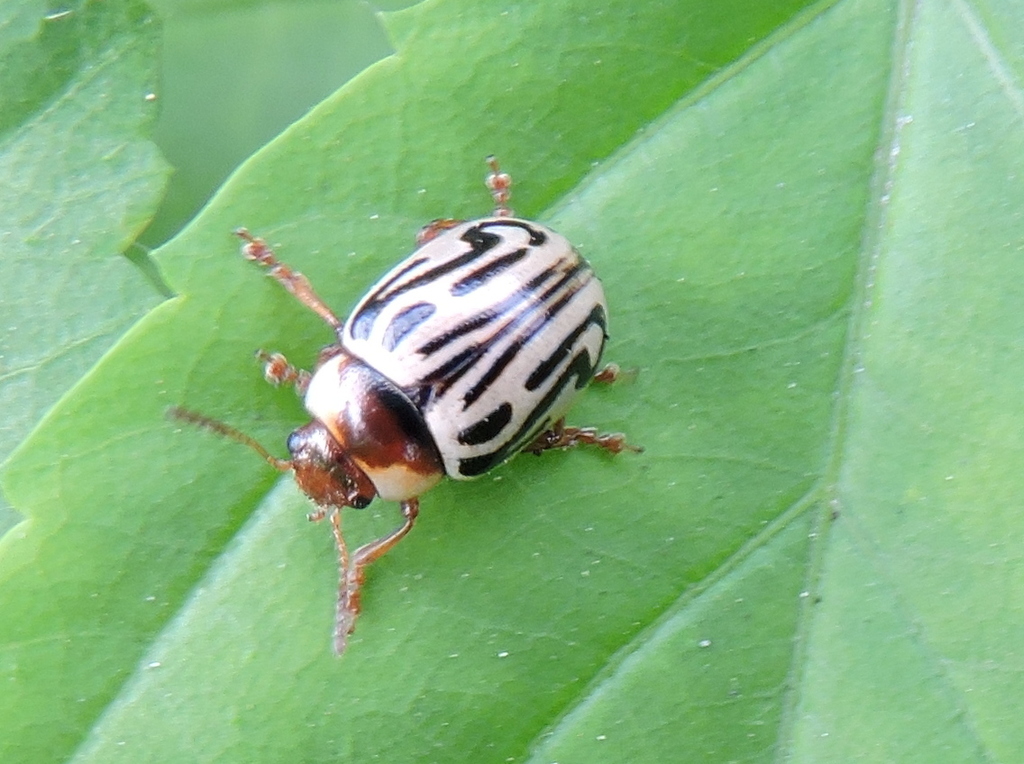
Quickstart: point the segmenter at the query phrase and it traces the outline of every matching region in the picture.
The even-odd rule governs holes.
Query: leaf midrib
[[[865,319],[862,310],[881,237],[884,191],[894,168],[887,155],[876,149],[876,163],[866,204],[859,262],[849,302],[793,336],[801,336],[847,310],[849,316],[834,413],[822,459],[827,468],[808,490],[756,535],[743,544],[706,577],[687,588],[616,651],[551,720],[525,743],[522,759],[533,763],[536,752],[584,709],[590,701],[614,681],[628,659],[653,640],[677,614],[701,598],[810,509],[835,492],[842,456],[843,436],[861,325]],[[678,110],[684,110],[708,97],[787,39],[830,10],[839,0],[830,0],[805,9],[784,26],[749,49],[741,58],[718,72],[666,109],[659,119],[667,119]],[[805,603],[794,637],[793,659],[785,680],[789,689],[783,698],[775,760],[785,759],[792,743],[796,707],[799,701],[799,670],[802,665],[813,602]],[[900,33],[907,25],[898,20],[894,51],[899,53],[901,64],[895,71],[883,116],[879,145],[891,145],[888,126],[897,127],[898,105],[892,98],[903,93],[899,86],[905,78],[901,58],[906,55],[908,36]],[[825,546],[825,534],[830,524],[830,512],[820,511],[812,527],[816,543],[810,545],[811,553],[804,592],[816,591]],[[600,167],[607,172],[643,142],[643,136],[617,149]],[[904,0],[897,15],[902,20],[911,1]],[[744,347],[722,352],[723,357],[753,349]],[[779,344],[793,337],[775,339],[754,347]],[[648,134],[656,130],[658,121],[653,121],[643,131]],[[586,178],[575,190],[577,195],[588,183]],[[552,212],[561,206],[556,202]]]
[[[866,202],[858,266],[851,295],[850,314],[828,447],[827,466],[819,486],[824,502],[815,521],[805,588],[807,592],[819,592],[832,521],[844,519],[840,482],[846,455],[851,403],[863,366],[863,344],[870,331],[872,310],[877,292],[877,272],[890,220],[889,197],[897,176],[902,128],[906,126],[907,84],[911,76],[911,45],[919,19],[920,1],[902,0],[898,4],[892,44],[890,84],[880,126],[875,165]],[[991,760],[965,698],[926,637],[922,620],[915,615],[897,580],[882,563],[884,559],[877,554],[869,555],[909,627],[918,649],[930,656],[928,662],[936,667],[935,677],[959,700],[957,722],[970,737],[985,760]],[[791,758],[803,685],[803,669],[807,665],[808,640],[815,612],[813,596],[804,606],[798,620],[790,672],[787,677],[788,697],[784,700],[775,762]],[[1008,83],[999,75],[1004,72],[987,36],[980,36],[981,24],[964,0],[953,0],[985,59],[990,63],[1001,86]],[[856,540],[867,547],[874,541],[852,514],[844,521],[852,524]],[[1009,89],[1008,97],[1024,118],[1024,101],[1017,90]]]

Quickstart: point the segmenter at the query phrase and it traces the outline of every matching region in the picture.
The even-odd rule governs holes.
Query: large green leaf
[[[1022,695],[1015,651],[1021,626],[1021,418],[1021,218],[1010,204],[1021,197],[1020,19],[1006,9],[937,2],[900,10],[884,0],[848,0],[808,10],[754,3],[591,4],[563,2],[501,7],[465,1],[429,3],[388,18],[398,54],[372,68],[249,161],[194,224],[157,254],[164,276],[179,296],[150,313],[61,403],[3,472],[4,489],[29,520],[0,541],[1,667],[7,681],[0,697],[0,757],[5,761],[215,760],[566,761],[895,760],[1010,761],[1023,746],[1013,712]],[[604,279],[613,313],[608,358],[641,370],[635,382],[587,393],[573,419],[627,432],[648,451],[615,459],[584,451],[521,458],[475,484],[444,484],[427,495],[416,531],[371,571],[360,626],[342,660],[329,654],[334,582],[330,533],[302,523],[305,499],[241,447],[164,421],[166,406],[186,403],[277,445],[302,416],[297,399],[264,386],[249,354],[262,345],[309,364],[328,330],[234,252],[228,230],[242,223],[269,237],[342,310],[403,253],[423,220],[487,211],[479,160],[492,151],[516,177],[516,211],[550,222],[579,244]],[[346,514],[352,539],[368,538],[397,522],[393,506]]]
[[[73,2],[66,11],[44,17],[41,2],[9,0],[0,11],[0,273],[0,463],[6,458],[48,408],[139,318],[161,299],[157,289],[120,252],[134,239],[158,203],[169,170],[146,135],[156,104],[145,96],[154,91],[159,26],[141,3]],[[13,523],[7,510],[0,506],[0,532]]]

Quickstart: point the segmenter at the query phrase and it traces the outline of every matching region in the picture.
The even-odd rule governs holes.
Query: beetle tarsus
[[[611,384],[618,380],[621,374],[621,369],[619,365],[615,363],[609,363],[594,375],[593,381],[598,383]]]
[[[510,200],[512,180],[510,175],[501,171],[498,161],[495,156],[491,155],[486,160],[491,171],[486,177],[485,182],[495,203],[495,209],[493,214],[497,217],[511,217],[514,213],[508,205]]]
[[[592,381],[601,384],[612,384],[618,382],[631,382],[635,380],[639,373],[638,369],[634,367],[629,369],[623,370],[617,363],[609,363],[602,369],[593,376]]]
[[[564,419],[557,422],[552,428],[543,432],[528,446],[522,450],[530,453],[539,454],[544,451],[557,449],[562,450],[583,445],[591,445],[596,446],[612,454],[618,454],[627,450],[636,453],[643,453],[643,448],[628,443],[624,434],[620,433],[599,433],[597,429],[592,427],[575,427],[565,426]]]
[[[337,605],[333,645],[335,654],[341,657],[347,646],[348,636],[354,632],[356,618],[359,612],[358,595],[358,584],[352,584],[343,575]],[[344,593],[349,587],[354,589],[349,597]]]
[[[277,387],[283,384],[289,384],[294,386],[298,395],[304,396],[311,378],[310,372],[297,368],[288,362],[284,355],[276,352],[271,353],[261,349],[256,354],[257,360],[264,364],[264,376],[267,381]]]
[[[416,242],[417,246],[421,246],[434,239],[445,231],[449,230],[459,225],[464,221],[458,219],[444,218],[440,218],[432,221],[421,228],[416,237]]]

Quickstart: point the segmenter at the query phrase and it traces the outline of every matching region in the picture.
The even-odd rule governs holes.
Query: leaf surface
[[[487,2],[433,2],[387,17],[397,54],[371,68],[254,157],[187,230],[156,254],[176,297],[155,309],[79,384],[3,472],[4,488],[29,519],[0,541],[0,608],[20,616],[0,622],[0,660],[12,691],[0,696],[2,760],[305,760],[472,761],[973,761],[1012,760],[1022,741],[1011,713],[1019,701],[1021,425],[1021,270],[1019,45],[1007,40],[1023,26],[1005,9],[955,2],[899,6],[880,0],[846,0],[830,5],[549,3],[498,8]],[[260,346],[308,366],[330,333],[270,280],[232,254],[231,228],[243,224],[267,237],[341,312],[408,250],[411,235],[430,218],[487,212],[480,159],[493,151],[514,175],[516,212],[549,222],[576,242],[604,280],[612,309],[608,359],[639,370],[636,381],[586,393],[572,420],[626,432],[647,451],[612,459],[584,450],[518,459],[476,483],[446,483],[426,495],[416,531],[371,570],[358,630],[341,661],[328,651],[335,582],[331,534],[303,523],[306,500],[241,447],[164,421],[165,407],[181,403],[234,424],[274,448],[304,417],[294,395],[265,387],[248,354]],[[392,505],[345,514],[351,541],[385,532],[398,520]]]
[[[41,3],[14,1],[0,9],[0,295],[0,407],[5,412],[0,427],[0,459],[2,463],[33,426],[118,337],[161,298],[149,280],[121,254],[138,233],[157,204],[169,170],[147,135],[156,106],[145,98],[155,84],[154,54],[160,28],[140,3],[76,3],[74,10],[45,17]],[[0,505],[0,532],[13,524],[15,515]]]

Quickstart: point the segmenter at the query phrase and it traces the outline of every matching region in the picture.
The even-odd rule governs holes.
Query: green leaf
[[[0,405],[5,413],[0,431],[0,461],[6,458],[48,408],[54,404],[118,337],[161,298],[144,274],[121,255],[151,215],[158,202],[169,170],[146,135],[156,108],[148,98],[155,78],[154,53],[159,29],[141,3],[75,3],[70,10],[44,18],[42,3],[9,1],[0,12],[0,206]],[[12,523],[0,509],[0,531]]]
[[[750,3],[593,4],[570,2],[509,6],[435,1],[387,17],[397,54],[371,68],[251,159],[195,222],[156,256],[177,297],[151,311],[56,408],[2,472],[7,495],[30,518],[0,541],[0,612],[17,614],[0,621],[0,757],[4,761],[339,761],[820,761],[1011,761],[1024,742],[1012,712],[1023,695],[1014,653],[1021,629],[1021,342],[1021,119],[1018,11],[944,2],[900,8],[884,0],[848,0],[807,8]],[[358,629],[343,659],[329,654],[335,578],[331,534],[303,523],[306,500],[241,446],[165,422],[165,407],[180,403],[237,425],[275,449],[304,416],[293,394],[265,387],[249,353],[258,347],[281,350],[306,367],[331,337],[325,326],[235,253],[229,230],[243,224],[266,236],[341,312],[410,248],[411,235],[429,218],[486,213],[481,158],[494,151],[514,176],[516,212],[549,222],[578,243],[604,281],[612,311],[608,359],[640,369],[636,381],[586,393],[572,420],[624,432],[648,450],[611,459],[585,450],[520,458],[476,483],[446,483],[427,494],[416,530],[371,570]],[[393,505],[345,513],[350,542],[373,537],[398,522]]]

